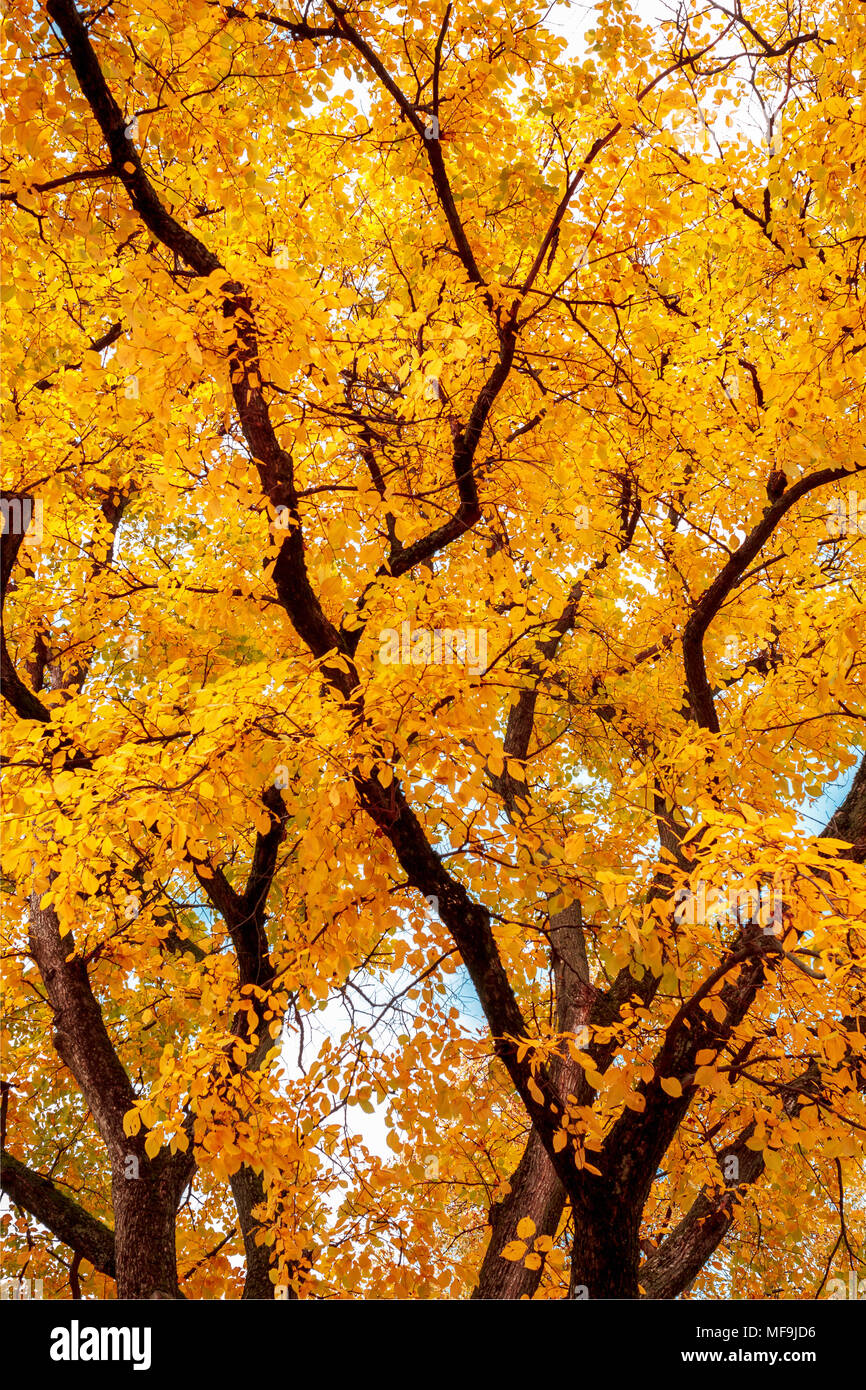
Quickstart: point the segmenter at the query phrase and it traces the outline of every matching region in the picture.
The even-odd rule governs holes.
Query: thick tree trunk
[[[571,1202],[575,1229],[574,1234],[569,1295],[571,1299],[639,1299],[638,1271],[640,1258],[639,1239],[642,1205],[626,1202],[618,1191],[599,1184],[598,1189],[586,1194],[579,1205]]]
[[[175,1236],[176,1213],[183,1182],[179,1186],[177,1165],[157,1162],[142,1164],[139,1177],[127,1176],[124,1169],[113,1171],[112,1193],[115,1221],[115,1247],[117,1290],[119,1299],[177,1299],[183,1297],[178,1282]]]

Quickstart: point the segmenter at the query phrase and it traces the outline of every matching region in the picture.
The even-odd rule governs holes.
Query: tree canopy
[[[318,1298],[825,1297],[831,1278],[866,1274],[862,1135],[866,1126],[866,759],[863,652],[866,642],[864,7],[855,0],[684,0],[667,19],[603,0],[576,42],[539,0],[154,4],[9,1],[5,21],[3,496],[4,973],[3,1174],[7,1259],[57,1297]]]

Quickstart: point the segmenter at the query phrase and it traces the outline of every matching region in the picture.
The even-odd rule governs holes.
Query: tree
[[[648,25],[623,3],[602,3],[575,58],[534,1],[417,8],[346,3],[78,7],[49,0],[42,11],[14,2],[7,15],[7,244],[2,668],[8,793],[4,853],[7,1066],[3,1095],[3,1189],[11,1201],[9,1246],[61,1296],[182,1297],[359,1296],[672,1298],[690,1289],[815,1296],[835,1269],[862,1267],[866,770],[863,754],[863,347],[862,6],[682,5],[675,23]],[[827,826],[803,826],[802,807],[847,771]],[[388,1153],[348,1117],[353,1104],[385,1118]],[[468,982],[483,1030],[454,1002]]]

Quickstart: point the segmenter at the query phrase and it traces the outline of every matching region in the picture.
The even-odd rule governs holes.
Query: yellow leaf
[[[506,1244],[502,1251],[502,1257],[512,1262],[522,1260],[527,1248],[524,1242],[519,1240],[515,1240]]]
[[[682,1096],[682,1085],[678,1079],[672,1077],[662,1079],[660,1083],[663,1090],[669,1095],[674,1098],[678,1098]]]
[[[141,1130],[141,1117],[137,1109],[133,1108],[126,1112],[123,1118],[123,1126],[125,1134],[129,1137],[135,1136]]]
[[[536,1226],[533,1220],[528,1217],[524,1217],[518,1223],[516,1230],[517,1236],[523,1240],[528,1240],[535,1234]]]
[[[563,851],[566,862],[573,863],[584,853],[585,847],[585,836],[581,833],[574,833],[568,837],[565,843]]]

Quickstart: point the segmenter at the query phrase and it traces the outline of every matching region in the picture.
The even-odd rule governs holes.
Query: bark
[[[649,1257],[640,1272],[641,1297],[671,1299],[685,1292],[701,1271],[733,1224],[743,1189],[757,1182],[766,1170],[763,1153],[749,1149],[748,1144],[756,1125],[752,1121],[719,1156],[719,1166],[724,1171],[726,1159],[737,1158],[737,1177],[721,1186],[705,1185],[689,1210],[670,1234]],[[821,1095],[823,1084],[820,1067],[813,1061],[804,1074],[783,1086],[783,1105],[787,1116],[794,1116],[803,1105],[812,1103]],[[862,1032],[863,1020],[852,1018],[843,1022],[851,1031]],[[861,1066],[858,1052],[851,1052],[845,1061],[856,1069]],[[866,1068],[859,1073],[860,1089],[866,1088]]]
[[[750,1124],[739,1142],[724,1151],[720,1161],[733,1156],[739,1160],[739,1175],[737,1183],[726,1189],[705,1186],[682,1219],[641,1268],[639,1278],[641,1297],[648,1299],[672,1299],[677,1297],[693,1282],[733,1224],[739,1198],[737,1189],[755,1183],[763,1173],[765,1166],[762,1153],[747,1149],[746,1141],[755,1128]]]
[[[725,1150],[719,1162],[732,1155],[738,1158],[738,1180],[731,1188],[705,1187],[674,1230],[650,1256],[640,1271],[640,1284],[645,1298],[676,1298],[692,1283],[732,1226],[740,1191],[759,1180],[765,1169],[763,1155],[747,1148],[746,1141],[754,1128],[750,1125],[735,1143]],[[847,841],[852,847],[848,857],[860,863],[866,855],[866,760],[864,756],[846,799],[830,819],[820,836]],[[822,1090],[820,1069],[814,1063],[803,1076],[785,1087],[785,1111],[791,1115]],[[860,1053],[852,1049],[845,1060],[856,1076],[861,1090],[866,1086],[866,1073]],[[850,1031],[862,1033],[865,1023],[859,1015],[842,1019],[843,1026]]]
[[[547,1149],[534,1128],[530,1132],[524,1153],[510,1180],[510,1190],[506,1198],[492,1207],[488,1217],[492,1230],[473,1299],[532,1298],[544,1271],[526,1269],[523,1262],[504,1261],[501,1251],[516,1235],[516,1226],[524,1215],[534,1220],[538,1235],[556,1236],[566,1200],[566,1189],[554,1168]],[[550,918],[551,963],[554,975],[558,1031],[575,1033],[592,1019],[603,998],[590,984],[580,904],[576,901]],[[512,822],[521,819],[520,805],[529,793],[525,780],[511,771],[508,759],[521,764],[528,755],[533,733],[538,696],[537,685],[523,689],[509,713],[503,752],[507,763],[501,774],[489,777]],[[565,635],[574,627],[589,574],[607,568],[608,556],[603,556],[572,586],[561,613],[551,625],[551,634],[536,645],[541,663],[552,661]],[[551,1082],[561,1109],[563,1096],[574,1094],[581,1105],[592,1101],[582,1068],[566,1057],[551,1069]],[[622,552],[630,546],[640,514],[640,502],[624,484],[621,500],[622,532],[617,548]],[[598,1056],[598,1067],[603,1071],[611,1058]],[[538,661],[529,661],[527,669],[538,674]],[[629,989],[634,982],[629,974]]]
[[[821,833],[821,838],[830,838],[849,842],[852,847],[847,857],[859,863],[866,861],[866,755],[864,755],[847,796]]]
[[[531,1298],[537,1289],[543,1270],[527,1269],[522,1261],[509,1261],[502,1257],[502,1249],[516,1237],[516,1225],[524,1217],[531,1217],[538,1233],[555,1237],[564,1207],[565,1191],[552,1166],[539,1136],[533,1128],[529,1135],[523,1155],[510,1180],[510,1192],[504,1200],[492,1205],[489,1216],[492,1231],[479,1275],[478,1283],[471,1296],[475,1300],[490,1300]]]
[[[608,1133],[601,1152],[591,1156],[598,1175],[584,1171],[584,1180],[570,1190],[574,1227],[570,1297],[637,1299],[640,1295],[639,1273],[641,1217],[660,1163],[685,1116],[697,1090],[693,1083],[696,1052],[705,1049],[719,1049],[745,1016],[766,979],[771,956],[780,949],[774,939],[767,939],[745,930],[733,944],[724,961],[682,1007],[669,1026],[655,1061],[653,1078],[638,1089],[644,1100],[644,1110],[625,1109]],[[726,1018],[720,1023],[699,1011],[700,1001],[719,985],[717,997],[725,1003]],[[660,1083],[671,1076],[680,1080],[682,1094],[670,1096]]]
[[[850,477],[850,472],[842,468],[825,468],[802,478],[788,488],[765,508],[762,516],[697,602],[683,632],[683,662],[691,709],[697,724],[713,733],[720,731],[712,690],[707,676],[702,639],[728,596],[740,581],[747,568],[756,558],[789,509],[816,488]]]
[[[59,920],[52,906],[40,907],[40,894],[32,893],[30,901],[30,943],[54,1016],[53,1042],[59,1057],[73,1075],[89,1107],[109,1156],[112,1172],[112,1198],[115,1221],[115,1262],[119,1298],[179,1297],[174,1232],[178,1201],[195,1168],[191,1155],[159,1153],[151,1160],[146,1153],[144,1131],[131,1138],[123,1130],[123,1117],[135,1104],[135,1091],[110,1038],[84,962],[77,954],[71,932],[61,937]]]
[[[47,723],[51,719],[48,710],[20,678],[8,650],[3,613],[6,595],[15,563],[24,538],[22,534],[7,528],[0,535],[0,682],[4,699],[13,707],[20,718]],[[18,505],[22,508],[33,500],[27,493],[5,493],[4,500]]]
[[[54,1182],[31,1169],[10,1154],[3,1151],[1,1168],[2,1190],[14,1204],[26,1211],[77,1254],[90,1262],[97,1271],[115,1278],[115,1233],[100,1220],[94,1217],[56,1186]]]
[[[112,1194],[114,1210],[118,1298],[123,1299],[182,1299],[178,1283],[175,1235],[177,1209],[181,1193],[195,1170],[191,1155],[183,1167],[169,1159],[161,1162],[158,1155],[155,1161],[141,1166],[139,1177],[127,1177],[125,1167],[114,1169],[112,1176]]]
[[[264,1203],[265,1195],[262,1176],[244,1164],[230,1179],[231,1187],[237,1209],[246,1258],[246,1277],[241,1300],[273,1300],[275,1296],[275,1287],[270,1278],[270,1247],[265,1244],[256,1244],[255,1234],[263,1228],[253,1214],[255,1208]],[[296,1293],[290,1288],[288,1298],[297,1298]]]
[[[635,1299],[639,1297],[638,1282],[639,1244],[642,1207],[622,1184],[606,1184],[596,1180],[591,1186],[586,1184],[572,1201],[574,1228],[569,1298],[612,1299]]]
[[[556,1237],[566,1200],[566,1191],[535,1128],[531,1130],[521,1159],[511,1178],[509,1195],[489,1209],[491,1234],[472,1299],[490,1300],[531,1298],[538,1288],[544,1269],[544,1261],[538,1269],[527,1268],[523,1261],[506,1261],[501,1252],[516,1236],[517,1223],[527,1216],[534,1221],[537,1235]],[[578,902],[551,917],[550,939],[557,999],[557,1024],[560,1032],[576,1032],[588,1019],[594,993],[589,986],[586,950]],[[582,1068],[567,1053],[551,1069],[551,1082],[560,1098],[572,1092],[582,1104],[587,1102],[587,1088]]]

